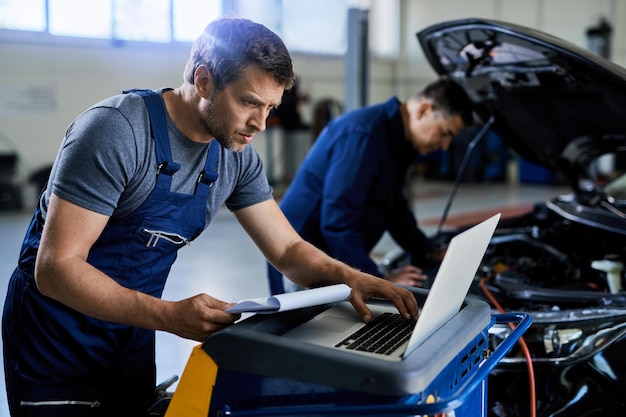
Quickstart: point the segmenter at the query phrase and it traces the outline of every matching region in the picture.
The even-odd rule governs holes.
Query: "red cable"
[[[530,417],[536,417],[536,401],[535,382],[533,364],[529,349],[523,337],[520,337],[518,341],[523,351],[526,360],[529,378],[530,400]],[[496,309],[502,313],[506,313],[506,312],[486,286],[486,282],[490,280],[493,276],[491,275],[482,278],[480,282],[481,288],[489,300],[496,308]],[[509,326],[513,329],[513,324],[509,322]]]

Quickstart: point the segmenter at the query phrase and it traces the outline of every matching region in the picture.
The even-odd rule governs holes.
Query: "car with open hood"
[[[571,192],[545,201],[538,201],[528,214],[502,220],[490,244],[470,294],[487,300],[497,310],[530,312],[533,323],[524,336],[527,352],[522,343],[502,360],[489,377],[489,415],[499,417],[530,416],[607,416],[626,415],[626,296],[624,278],[626,257],[626,69],[589,51],[543,32],[496,20],[470,18],[443,22],[417,31],[417,39],[435,73],[453,78],[464,87],[474,102],[476,115],[483,128],[478,136],[491,129],[512,152],[525,160],[558,173],[571,188]],[[462,229],[443,231],[433,238],[442,245]],[[492,336],[495,343],[507,333],[508,328],[495,326]]]

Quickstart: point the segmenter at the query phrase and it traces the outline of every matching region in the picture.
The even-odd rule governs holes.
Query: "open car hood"
[[[417,38],[431,66],[439,75],[448,75],[464,86],[476,105],[476,112],[483,123],[494,117],[492,128],[512,150],[528,161],[561,173],[577,191],[581,178],[589,178],[590,163],[599,156],[607,153],[626,152],[626,69],[573,44],[539,31],[509,23],[492,20],[470,18],[449,21],[427,27],[417,33]]]

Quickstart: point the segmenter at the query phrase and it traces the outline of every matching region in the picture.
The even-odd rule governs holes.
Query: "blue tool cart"
[[[388,361],[323,347],[281,336],[299,324],[311,319],[329,306],[320,306],[268,315],[253,315],[211,336],[193,350],[165,416],[170,417],[267,416],[406,416],[444,414],[457,417],[487,416],[487,375],[508,352],[532,322],[529,315],[518,313],[492,315],[491,307],[483,301],[468,297],[460,311],[421,345],[401,361]],[[489,331],[494,325],[513,324],[517,325],[497,347],[490,346]],[[427,294],[426,289],[412,289],[421,306]]]

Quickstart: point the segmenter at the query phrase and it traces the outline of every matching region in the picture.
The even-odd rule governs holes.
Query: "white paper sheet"
[[[345,284],[337,284],[328,286],[275,295],[270,297],[266,297],[242,300],[235,305],[225,310],[227,313],[241,313],[246,312],[269,313],[284,311],[347,300],[351,291],[350,287]]]

